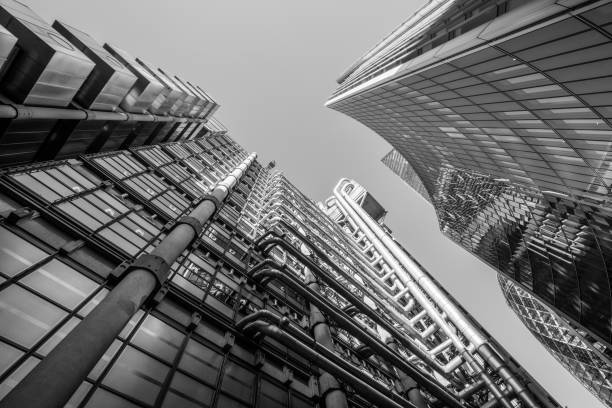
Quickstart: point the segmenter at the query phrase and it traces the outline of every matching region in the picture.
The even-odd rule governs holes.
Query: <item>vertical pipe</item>
[[[436,303],[439,308],[444,311],[456,327],[477,347],[485,342],[484,337],[469,323],[465,317],[419,266],[401,250],[389,235],[383,231],[377,223],[367,215],[363,217],[361,208],[344,192],[344,187],[350,180],[344,179],[334,190],[334,194],[339,204],[373,243],[378,252],[382,254],[384,259],[398,272],[404,269],[408,271],[409,276],[397,273],[403,284],[410,288],[410,293],[427,312],[429,316],[445,333],[464,357],[467,363],[471,365],[478,371],[485,381],[493,394],[502,404],[506,408],[512,408],[511,404],[502,394],[498,387],[488,378],[486,373],[470,354],[455,332],[446,322],[443,317],[425,294],[427,293]]]
[[[160,276],[147,269],[138,268],[128,270],[125,276],[97,306],[0,402],[0,408],[60,408],[64,405],[100,359],[128,321],[158,286],[159,282],[167,278],[169,270]],[[216,211],[214,199],[222,203],[238,180],[257,155],[252,153],[231,173],[217,185],[211,194],[215,198],[203,200],[189,215],[203,225]],[[177,224],[150,254],[162,259],[169,267],[195,237],[196,230],[188,224]]]
[[[402,391],[407,393],[409,400],[418,408],[427,408],[427,404],[415,380],[399,369],[395,368],[398,374],[402,387]],[[395,340],[390,337],[386,342],[389,348],[395,352],[398,352],[398,346]]]
[[[319,377],[320,394],[324,397],[325,403],[325,408],[348,408],[348,403],[344,392],[341,388],[336,378],[327,372],[323,372]],[[318,307],[310,302],[310,321],[312,334],[316,342],[320,344],[329,350],[334,352],[332,337],[329,326],[325,317]],[[311,271],[305,267],[306,286],[317,293],[320,293],[320,286]]]

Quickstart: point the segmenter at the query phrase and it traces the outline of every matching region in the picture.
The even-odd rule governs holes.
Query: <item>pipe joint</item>
[[[334,391],[340,391],[344,392],[344,391],[339,382],[330,374],[324,371],[319,377],[319,390],[320,396],[323,400],[330,393]]]
[[[190,216],[184,216],[175,222],[175,227],[179,225],[183,224],[187,225],[193,229],[194,235],[192,239],[188,244],[189,248],[198,238],[201,234],[203,227],[201,222],[197,218]]]
[[[125,262],[121,264],[111,272],[111,275],[117,279],[120,280],[127,276],[132,271],[139,269],[145,270],[153,275],[156,281],[156,288],[158,289],[163,283],[167,279],[170,268],[170,265],[160,256],[149,254],[144,254],[132,261]]]

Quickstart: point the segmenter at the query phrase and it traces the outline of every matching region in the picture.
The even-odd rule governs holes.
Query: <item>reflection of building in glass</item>
[[[386,166],[403,180],[420,195],[428,201],[432,202],[427,191],[418,175],[409,163],[397,150],[393,149],[383,157],[382,161]]]
[[[500,275],[498,275],[502,291],[509,305],[532,333],[560,363],[564,365],[582,384],[608,406],[612,406],[612,384],[610,380],[612,373],[610,358],[612,353],[606,347],[591,337],[585,332],[575,328],[568,322],[563,320],[549,308],[513,282]]]
[[[436,407],[556,407],[560,406],[393,241],[385,244],[360,234],[374,234],[391,239],[380,225],[386,209],[354,182],[352,196],[338,195],[338,204],[321,209],[269,165],[264,167],[227,136],[227,129],[211,115],[218,107],[202,89],[112,45],[101,45],[86,33],[64,23],[47,24],[22,3],[0,0],[0,59],[5,77],[0,78],[0,145],[3,169],[0,175],[0,404],[3,408],[84,407],[219,407],[363,408]],[[337,218],[331,209],[350,211],[354,216]],[[375,223],[370,227],[353,229],[345,223]]]
[[[477,2],[467,1],[432,1],[360,59],[338,80],[340,85],[327,105],[356,119],[380,134],[410,164],[402,174],[397,165],[388,165],[411,185],[423,186],[422,195],[433,203],[443,232],[548,305],[560,316],[608,347],[612,345],[612,298],[610,274],[612,266],[612,215],[609,201],[611,178],[609,153],[612,147],[612,87],[612,4],[606,2],[553,3],[542,1]]]

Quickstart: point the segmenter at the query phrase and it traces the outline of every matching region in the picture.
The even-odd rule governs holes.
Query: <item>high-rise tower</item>
[[[602,345],[607,355],[612,344],[612,296],[610,276],[612,255],[609,154],[612,135],[612,112],[608,106],[612,92],[612,3],[579,1],[572,2],[524,1],[485,2],[467,1],[431,1],[359,60],[338,79],[339,86],[327,105],[352,117],[374,130],[395,148],[383,161],[434,205],[442,232],[504,275],[586,336],[586,343]]]

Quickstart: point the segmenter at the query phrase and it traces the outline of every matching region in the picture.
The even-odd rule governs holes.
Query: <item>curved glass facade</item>
[[[612,384],[609,379],[612,374],[612,365],[609,361],[612,357],[612,351],[583,332],[579,332],[566,321],[558,316],[549,308],[513,282],[499,275],[500,286],[508,304],[531,332],[563,366],[569,370],[575,377],[579,381],[607,406],[612,407]]]
[[[461,243],[461,236],[469,236],[467,225],[489,216],[482,212],[489,208],[501,222],[496,226],[481,226],[488,230],[464,246],[511,276],[525,287],[609,344],[612,338],[609,267],[612,248],[608,231],[611,220],[608,199],[611,173],[609,156],[612,134],[612,87],[612,4],[568,8],[533,0],[504,13],[484,24],[447,41],[362,84],[356,83],[329,101],[329,106],[358,120],[384,137],[410,164],[435,202],[444,231]],[[458,184],[465,172],[471,179]]]
[[[612,2],[547,2],[539,0],[480,4],[470,1],[430,2],[415,15],[433,19],[426,28],[419,24],[419,19],[411,18],[349,69],[339,80],[340,86],[326,105],[363,123],[388,141],[397,152],[387,155],[382,161],[435,206],[442,232],[489,264],[583,332],[609,348],[612,343],[612,238],[610,231],[612,216],[610,204],[612,130]],[[583,368],[565,364],[578,377]]]

